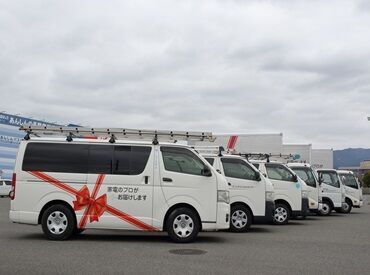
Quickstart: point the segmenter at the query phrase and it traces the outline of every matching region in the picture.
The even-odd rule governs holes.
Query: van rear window
[[[134,175],[141,174],[144,170],[148,161],[152,147],[144,146],[95,145],[73,144],[37,143],[29,143],[26,148],[22,168],[25,171],[36,171],[51,172],[74,173],[109,174]]]

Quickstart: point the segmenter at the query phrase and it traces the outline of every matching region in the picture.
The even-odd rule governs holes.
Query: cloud
[[[19,113],[62,123],[70,122],[93,126],[107,126],[141,128],[204,130],[216,132],[240,132],[244,133],[283,132],[285,142],[312,143],[314,147],[369,147],[370,123],[366,121],[370,100],[370,15],[366,1],[161,1],[79,1],[48,2],[28,0],[27,4],[2,0],[0,4],[0,90],[2,109],[12,113]]]

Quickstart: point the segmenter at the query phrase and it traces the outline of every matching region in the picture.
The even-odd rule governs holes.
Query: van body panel
[[[302,185],[298,180],[298,182],[279,180],[274,179],[268,176],[266,165],[269,163],[263,162],[254,162],[259,164],[259,169],[263,174],[267,176],[272,183],[274,187],[275,195],[275,201],[279,200],[284,200],[288,202],[293,212],[294,211],[302,211]],[[281,165],[291,173],[294,175],[296,174],[293,171],[283,164],[279,163],[272,162],[272,164],[277,165]]]
[[[164,165],[160,149],[162,145],[154,145],[149,142],[119,142],[112,144],[105,140],[77,140],[70,143],[59,139],[53,140],[33,138],[29,141],[22,140],[18,152],[15,167],[16,179],[15,198],[11,202],[10,218],[13,222],[31,224],[37,224],[41,211],[45,205],[53,201],[62,201],[70,205],[74,210],[79,228],[98,228],[157,231],[162,230],[165,216],[171,206],[178,204],[189,204],[197,211],[207,230],[229,229],[229,222],[225,222],[230,210],[230,204],[217,202],[217,190],[227,190],[226,180],[220,178],[216,170],[211,167],[209,176],[199,175],[191,175],[166,171]],[[23,170],[26,148],[31,143],[47,144],[51,149],[62,144],[67,145],[82,145],[88,149],[87,166],[88,172],[56,172],[45,170],[35,171]],[[99,157],[91,157],[92,151],[91,146],[106,146],[103,150],[109,156],[112,147],[113,152],[110,165],[110,172],[104,173],[90,171],[94,161],[100,161]],[[135,154],[136,147],[150,147],[150,152],[145,165],[137,169],[131,162],[138,158]],[[130,150],[130,171],[119,170],[125,168],[126,155],[118,151]],[[101,204],[102,209],[94,220],[91,215],[91,211]],[[188,150],[191,154],[195,154],[189,147],[180,145],[167,145],[184,150]],[[172,182],[162,181],[166,177],[173,178]],[[200,156],[200,162],[207,166],[207,162]],[[67,160],[66,165],[71,165]],[[101,168],[98,164],[97,169]],[[36,164],[32,162],[31,166]]]

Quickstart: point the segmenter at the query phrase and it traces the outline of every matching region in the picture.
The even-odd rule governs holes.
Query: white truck
[[[334,209],[338,212],[341,212],[343,207],[345,207],[345,198],[346,198],[344,186],[341,181],[337,171],[333,169],[318,169],[317,171],[319,179],[321,185],[322,207],[321,211],[319,213],[324,216],[329,216]]]
[[[268,178],[269,178],[273,185],[275,194],[275,205],[274,222],[277,224],[287,224],[291,218],[298,217],[306,217],[308,210],[308,191],[305,182],[299,179],[299,177],[287,166],[279,162],[271,161],[267,158],[266,160],[251,160],[249,161],[264,174]]]
[[[236,232],[246,232],[253,222],[272,222],[275,208],[274,197],[274,189],[270,180],[264,176],[250,163],[246,159],[239,156],[227,154],[219,147],[195,147],[195,150],[199,152],[218,172],[226,177],[229,186],[231,210],[230,217],[230,230]]]
[[[213,138],[211,133],[136,130],[120,129],[100,129],[65,127],[32,126],[22,126],[27,133],[19,148],[12,183],[10,217],[12,222],[36,225],[40,224],[46,237],[53,240],[64,240],[87,229],[112,229],[154,231],[166,231],[173,241],[182,243],[194,241],[199,231],[215,231],[229,228],[230,210],[228,185],[226,179],[221,175],[202,157],[190,147],[162,141],[163,140],[197,139],[201,140]],[[66,138],[52,138],[51,134],[68,136]]]
[[[320,190],[320,185],[315,172],[314,172],[309,164],[305,163],[291,162],[293,163],[288,163],[287,166],[291,168],[306,184],[307,185],[309,205],[309,210],[314,213],[319,214],[319,212],[322,208],[322,196]]]
[[[338,170],[338,173],[341,180],[344,185],[346,195],[345,202],[343,206],[342,211],[344,213],[350,213],[352,209],[352,207],[355,208],[360,208],[363,204],[363,198],[362,189],[357,179],[352,171],[342,170]]]

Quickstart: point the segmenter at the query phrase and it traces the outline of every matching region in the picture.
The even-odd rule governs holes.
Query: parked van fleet
[[[257,221],[262,222],[272,222],[275,208],[274,199],[274,190],[271,182],[265,177],[251,164],[243,157],[223,153],[221,147],[195,147],[195,150],[199,152],[217,171],[226,177],[229,186],[231,210],[230,215],[230,230],[237,232],[246,232],[252,223]]]
[[[9,196],[11,189],[11,182],[10,180],[0,179],[0,196]]]
[[[321,184],[322,206],[322,211],[321,209],[320,214],[325,216],[330,214],[334,210],[341,212],[345,202],[345,191],[344,187],[336,170],[332,169],[318,169],[317,172],[319,177],[319,181]]]
[[[211,231],[229,228],[229,193],[226,179],[221,175],[202,157],[189,147],[175,144],[158,142],[160,138],[175,140],[197,138],[201,140],[212,137],[211,134],[180,132],[158,132],[118,129],[95,129],[64,127],[50,127],[26,126],[22,128],[28,131],[27,137],[21,141],[16,161],[12,185],[10,218],[13,222],[37,225],[41,223],[44,234],[50,239],[63,240],[86,229],[116,229],[154,231],[166,231],[171,239],[176,242],[189,242],[194,240],[200,230]],[[33,134],[42,135],[60,133],[72,133],[66,139],[46,138],[29,138]],[[93,135],[96,139],[79,139],[72,136]],[[122,137],[136,138],[140,137],[143,141],[117,140]],[[153,141],[144,141],[149,138]],[[104,138],[111,136],[110,140]]]
[[[273,185],[275,198],[275,205],[274,222],[277,224],[287,224],[292,217],[306,217],[308,210],[308,192],[306,188],[306,184],[301,180],[298,177],[292,170],[282,163],[263,160],[250,160],[251,163],[262,172],[265,176],[269,178]]]
[[[347,213],[351,212],[353,206],[355,208],[360,208],[363,204],[363,198],[362,189],[357,179],[353,173],[352,171],[340,170],[338,170],[338,173],[342,183],[343,183],[345,190],[346,195],[345,202],[343,205],[342,212]]]
[[[310,165],[305,163],[300,163],[292,162],[294,163],[289,163],[286,165],[290,168],[306,183],[308,192],[309,210],[314,213],[319,214],[319,210],[320,212],[322,208],[322,198],[320,190],[320,185],[317,178],[315,173],[312,169]]]

